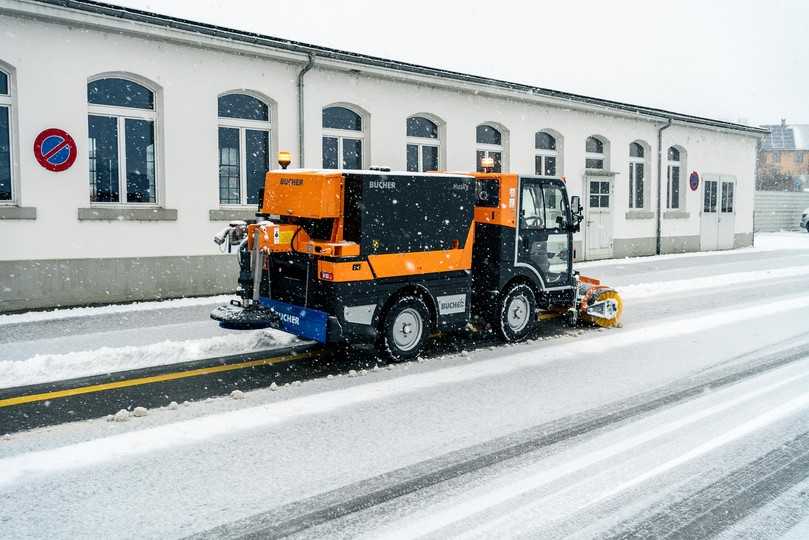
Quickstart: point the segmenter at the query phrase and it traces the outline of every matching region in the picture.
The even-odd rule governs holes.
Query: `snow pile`
[[[18,314],[0,315],[0,325],[4,325],[36,322],[113,314],[200,306],[228,303],[235,296],[229,295],[214,296],[193,298],[187,298],[159,301],[139,302],[127,304],[114,304],[105,306],[68,308],[45,311],[27,312]]]
[[[809,250],[809,234],[803,231],[799,232],[785,231],[780,232],[768,233],[757,233],[755,236],[755,249],[760,250]]]
[[[744,284],[757,283],[764,285],[772,284],[772,280],[804,276],[809,276],[809,265],[796,267],[788,267],[779,269],[733,273],[671,281],[644,283],[617,287],[621,296],[625,301],[675,294],[692,292],[697,290],[718,289]]]
[[[183,341],[166,341],[145,346],[105,347],[89,351],[81,351],[62,354],[37,355],[28,359],[3,362],[0,372],[0,388],[6,388],[141,368],[275,348],[288,344],[295,340],[295,336],[276,330],[261,330],[257,331],[243,331],[223,336]]]

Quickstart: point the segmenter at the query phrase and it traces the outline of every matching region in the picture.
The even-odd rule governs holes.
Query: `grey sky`
[[[776,123],[782,116],[794,123],[809,123],[809,43],[805,30],[809,20],[809,3],[801,0],[743,1],[678,0],[666,3],[634,0],[526,1],[355,0],[351,1],[283,0],[113,0],[117,4],[255,32],[411,62],[731,121],[745,120],[753,124]]]

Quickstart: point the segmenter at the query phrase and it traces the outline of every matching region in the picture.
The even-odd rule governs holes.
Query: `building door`
[[[589,260],[608,258],[612,257],[613,249],[612,213],[613,191],[613,183],[611,178],[598,177],[585,179],[586,194],[585,199],[585,257]]]
[[[710,180],[705,180],[703,184],[703,206],[701,218],[701,250],[705,251],[729,249],[734,248],[735,214],[735,180],[717,178]]]

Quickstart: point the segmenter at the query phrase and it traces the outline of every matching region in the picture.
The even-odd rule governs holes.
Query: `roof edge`
[[[420,65],[337,49],[194,21],[137,9],[113,5],[93,0],[29,0],[37,3],[173,29],[200,33],[210,36],[297,53],[310,54],[329,59],[420,75],[482,85],[601,107],[612,110],[669,119],[687,124],[700,125],[757,135],[770,133],[767,129],[654,108],[518,83],[487,77]]]

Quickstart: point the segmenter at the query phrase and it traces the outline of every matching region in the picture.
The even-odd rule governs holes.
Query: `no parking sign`
[[[48,170],[55,172],[63,171],[69,168],[74,162],[76,158],[77,150],[76,144],[73,138],[66,132],[57,128],[50,128],[41,132],[36,138],[34,142],[34,155],[40,165]]]

